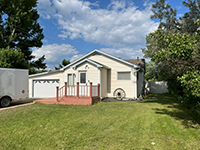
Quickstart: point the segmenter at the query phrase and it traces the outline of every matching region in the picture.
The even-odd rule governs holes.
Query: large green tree
[[[160,23],[157,31],[149,34],[146,38],[146,48],[142,49],[145,57],[151,58],[152,61],[156,61],[165,65],[165,71],[166,79],[176,75],[180,75],[187,71],[189,67],[194,65],[197,66],[199,65],[199,58],[197,46],[196,46],[198,38],[197,34],[199,26],[197,22],[200,17],[200,0],[191,0],[183,1],[183,5],[189,9],[189,11],[185,13],[182,17],[177,18],[177,9],[173,8],[167,3],[163,0],[157,0],[155,4],[152,5],[152,9],[153,15],[150,17],[154,18],[159,19]]]
[[[30,62],[34,57],[32,54],[32,48],[35,47],[41,47],[42,45],[42,40],[44,36],[42,32],[43,30],[37,21],[39,17],[39,15],[36,8],[37,4],[37,0],[0,0],[0,49],[3,48],[14,49],[14,50],[18,49],[22,52],[24,57],[24,61],[27,63],[27,68],[30,67],[28,64],[32,64]]]
[[[200,67],[200,54],[199,43],[200,45],[199,23],[198,23],[200,16],[200,0],[191,0],[183,1],[183,5],[188,8],[189,11],[184,14],[183,16],[178,18],[176,9],[171,7],[165,0],[157,0],[155,4],[152,5],[153,9],[152,8],[153,13],[152,18],[159,19],[160,23],[158,29],[154,32],[147,35],[146,40],[147,43],[146,48],[142,49],[145,56],[151,58],[151,60],[163,65],[162,69],[158,70],[160,76],[161,75],[162,79],[168,81],[168,86],[170,91],[177,94],[187,97],[187,99],[196,99],[194,103],[197,103],[200,94],[199,90],[194,91],[190,90],[187,94],[185,89],[195,89],[198,82],[193,82],[200,79],[198,76]],[[192,76],[192,72],[196,72],[196,74]],[[191,82],[190,84],[186,84],[187,82]],[[193,79],[189,80],[190,76]]]

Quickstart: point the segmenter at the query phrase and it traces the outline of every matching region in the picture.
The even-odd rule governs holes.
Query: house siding
[[[75,74],[75,82],[78,82],[77,78],[78,76],[78,75],[77,71],[70,67],[66,69],[63,74],[63,82],[64,80],[63,84],[64,86],[64,82],[69,82],[67,81],[68,79],[67,78],[68,74]],[[75,84],[76,84],[77,83],[75,83]]]
[[[93,55],[95,56],[90,56],[87,58],[97,62],[102,63],[104,65],[109,67],[111,72],[110,75],[111,81],[110,88],[110,92],[107,93],[108,98],[109,97],[113,97],[113,95],[114,91],[118,88],[122,88],[125,91],[127,99],[128,98],[132,98],[137,97],[137,85],[136,78],[135,69],[133,69],[133,67],[127,65],[115,60],[111,58],[109,58],[103,55]],[[131,80],[117,80],[117,72],[119,71],[130,71],[131,73]],[[106,85],[102,85],[102,88],[106,87],[104,86]]]
[[[79,72],[81,71],[85,71],[87,72],[86,75],[87,84],[89,84],[91,82],[96,85],[99,83],[100,83],[99,80],[100,76],[99,78],[98,68],[95,66],[87,62],[84,63],[78,66],[76,70]]]
[[[81,64],[74,69],[70,67],[65,70],[63,74],[64,78],[64,82],[68,82],[67,79],[67,74],[75,74],[75,82],[79,82],[79,72],[82,71],[86,71],[86,83],[89,84],[91,82],[96,85],[99,83],[100,83],[98,69],[97,67],[87,62],[86,62],[82,64]]]

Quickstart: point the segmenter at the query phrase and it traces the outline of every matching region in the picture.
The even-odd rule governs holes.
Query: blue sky
[[[43,28],[43,32],[45,37],[43,40],[43,47],[33,50],[33,54],[38,58],[45,54],[46,58],[46,62],[49,68],[53,69],[53,66],[57,66],[64,59],[72,61],[95,49],[98,49],[117,57],[121,57],[123,59],[135,59],[138,55],[141,59],[143,56],[141,49],[145,47],[145,38],[147,34],[157,29],[159,23],[150,19],[151,11],[151,4],[157,0],[84,0],[38,0],[38,7],[37,7],[40,17],[38,21]],[[178,16],[181,16],[185,11],[181,0],[167,0],[168,3],[178,10]]]

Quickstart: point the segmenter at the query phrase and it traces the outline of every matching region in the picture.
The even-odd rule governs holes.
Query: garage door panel
[[[33,83],[33,97],[46,97],[44,98],[51,97],[56,97],[56,86],[59,86],[59,79],[53,79],[51,80],[34,80]]]

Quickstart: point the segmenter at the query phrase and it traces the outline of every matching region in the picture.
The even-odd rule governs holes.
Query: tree
[[[147,48],[142,49],[143,53],[145,54],[144,57],[149,57],[152,61],[156,61],[160,63],[164,66],[166,79],[184,74],[188,70],[191,65],[199,66],[199,57],[197,47],[197,40],[199,37],[195,35],[197,34],[199,25],[196,22],[200,16],[200,1],[194,0],[183,1],[183,5],[189,8],[189,12],[186,12],[182,17],[176,18],[176,9],[173,8],[163,0],[158,0],[152,6],[153,15],[150,17],[159,19],[160,23],[158,30],[153,33],[150,33],[146,38]],[[187,21],[191,23],[187,26]]]
[[[185,103],[187,105],[192,106],[190,105],[194,106],[198,106],[200,108],[198,104],[200,103],[200,72],[199,68],[197,69],[194,67],[190,67],[190,69],[184,74],[180,77],[178,77],[178,79],[181,83],[181,84],[184,88],[183,87],[183,91],[185,95],[183,103]]]
[[[186,0],[181,3],[190,10],[188,11],[190,12],[186,12],[183,16],[178,18],[177,15],[177,11],[176,9],[171,7],[168,3],[165,2],[165,0],[157,0],[155,4],[152,4],[152,9],[153,15],[150,17],[154,19],[159,19],[160,22],[159,27],[160,28],[164,29],[166,31],[184,33],[193,34],[196,32],[197,32],[199,26],[195,23],[200,17],[200,1],[198,0]]]
[[[67,66],[69,63],[70,65],[70,63],[69,59],[68,61],[65,59],[62,60],[62,65],[65,66]]]
[[[177,14],[177,10],[173,8],[171,8],[171,6],[167,3],[165,3],[165,0],[157,0],[155,4],[152,4],[152,9],[153,15],[150,17],[153,19],[159,19],[160,22],[159,27],[159,28],[163,28],[170,31],[174,30],[172,31],[176,32],[177,30],[181,30],[179,28],[179,22],[176,16]]]
[[[194,89],[198,88],[197,84],[200,83],[200,75],[198,71],[200,68],[200,42],[199,25],[200,11],[200,0],[193,0],[183,1],[183,5],[189,8],[189,11],[185,13],[182,17],[177,18],[176,13],[176,9],[172,8],[169,4],[165,3],[165,0],[157,0],[157,2],[151,6],[154,8],[152,9],[153,13],[152,18],[156,18],[160,20],[160,24],[158,29],[154,32],[147,35],[146,39],[147,43],[146,48],[142,49],[143,53],[153,61],[162,64],[164,70],[159,70],[158,74],[161,75],[162,79],[168,82],[169,91],[184,97],[183,101],[187,101],[191,102],[193,98],[194,104],[198,103],[200,91]],[[191,90],[187,89],[191,88]]]
[[[46,69],[47,67],[45,62],[44,64],[45,56],[44,54],[42,57],[32,63],[32,67],[33,66],[39,70],[41,68],[42,69]]]
[[[37,0],[0,0],[0,48],[16,49],[19,49],[24,55],[24,59],[27,64],[31,63],[30,62],[34,57],[32,54],[31,48],[36,47],[41,47],[42,45],[42,40],[44,37],[43,32],[42,34],[43,29],[42,29],[37,21],[39,17],[39,15],[36,8],[37,4]]]
[[[64,59],[62,60],[62,64],[58,64],[59,66],[58,67],[54,66],[54,69],[57,70],[58,70],[64,67],[65,66],[66,66],[71,63],[69,62],[71,61]]]
[[[154,40],[153,45],[154,46],[158,48],[151,51],[149,51],[148,55],[152,57],[152,61],[159,63],[162,67],[162,69],[157,69],[157,74],[159,74],[161,79],[168,81],[169,87],[169,89],[171,89],[178,94],[182,93],[182,89],[180,86],[180,82],[181,81],[177,80],[177,76],[181,76],[188,71],[188,69],[192,66],[197,67],[195,68],[200,68],[200,64],[199,59],[196,58],[200,55],[198,48],[198,42],[196,36],[191,36],[188,34],[184,33],[184,34],[168,32],[164,33],[163,34],[162,29],[159,29],[153,33],[150,33],[149,36],[153,37]],[[153,46],[151,45],[147,45],[147,50],[149,47]]]
[[[149,61],[149,62],[145,64],[146,68],[145,79],[147,81],[161,81],[163,80],[162,75],[164,69],[162,63],[158,63],[157,61]]]
[[[1,49],[0,52],[0,67],[9,68],[21,68],[25,69],[26,67],[26,63],[23,58],[24,58],[24,54],[18,49],[17,50],[9,49]]]

